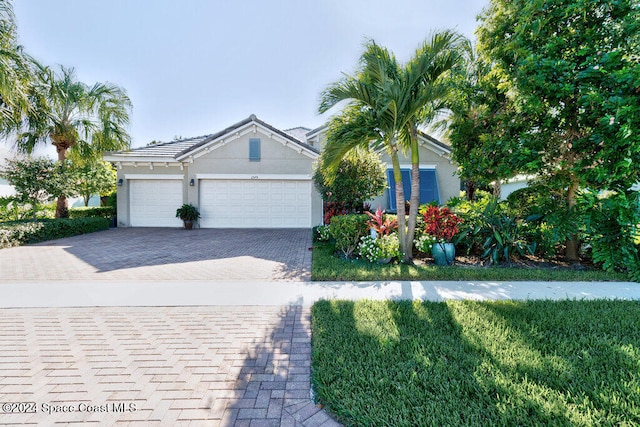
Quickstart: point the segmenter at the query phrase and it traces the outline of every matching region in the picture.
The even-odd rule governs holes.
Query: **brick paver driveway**
[[[310,340],[309,309],[298,306],[282,307],[158,307],[136,308],[125,307],[44,309],[0,309],[0,402],[4,403],[0,412],[0,425],[81,425],[243,426],[339,426],[310,400]],[[7,402],[29,404],[25,406],[6,406]]]
[[[259,229],[255,230],[225,229],[201,229],[189,230],[165,228],[124,228],[105,231],[26,246],[0,250],[0,280],[239,280],[278,280],[305,281],[310,279],[311,259],[311,234],[309,229]]]

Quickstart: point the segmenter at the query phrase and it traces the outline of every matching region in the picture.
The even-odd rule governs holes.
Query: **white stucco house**
[[[323,223],[323,202],[312,181],[313,167],[322,149],[326,127],[311,130],[301,127],[281,131],[252,115],[214,134],[184,139],[118,152],[106,153],[104,159],[117,165],[118,195],[118,227],[180,227],[182,222],[175,216],[176,209],[186,202],[197,206],[201,214],[199,226],[205,228],[307,228]],[[460,182],[454,174],[457,168],[450,160],[450,147],[421,133],[421,168],[425,183],[421,198],[443,202],[459,194]],[[395,197],[392,184],[386,194],[371,202],[374,208],[379,204],[386,209],[395,209]],[[409,187],[409,159],[404,159],[403,167]]]

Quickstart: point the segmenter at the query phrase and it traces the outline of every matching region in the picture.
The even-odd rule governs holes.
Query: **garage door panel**
[[[176,180],[130,180],[129,187],[130,200],[129,198],[130,225],[136,227],[181,227],[181,221],[175,217],[176,209],[183,204],[182,181]]]
[[[311,181],[242,180],[216,180],[203,180],[199,182],[200,197],[201,227],[216,228],[294,228],[311,227]]]

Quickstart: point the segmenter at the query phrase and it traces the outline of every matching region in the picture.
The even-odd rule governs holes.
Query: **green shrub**
[[[115,207],[111,206],[104,206],[102,207],[83,207],[73,208],[69,210],[69,218],[73,219],[78,218],[96,217],[100,217],[109,219],[115,215]]]
[[[551,187],[542,183],[535,183],[528,187],[517,190],[508,196],[506,203],[506,208],[509,214],[514,217],[527,220],[528,226],[524,232],[528,239],[538,242],[537,250],[539,255],[547,258],[555,255],[557,246],[562,244],[573,235],[581,236],[584,232],[584,210],[577,207],[569,208],[564,194],[560,194]]]
[[[30,243],[34,243],[104,230],[109,229],[109,221],[104,218],[93,218],[61,219],[45,219],[34,221],[19,221],[0,224],[0,248],[12,247]]]
[[[101,197],[101,200],[105,206],[110,206],[114,208],[114,210],[117,206],[117,192],[115,192],[105,197]]]
[[[51,219],[55,218],[56,208],[56,204],[55,202],[43,205],[38,204],[37,209],[37,218],[40,219]]]
[[[361,212],[365,202],[383,193],[387,185],[386,168],[380,160],[380,155],[368,150],[362,150],[356,149],[349,153],[341,159],[335,168],[331,168],[326,165],[326,159],[324,153],[314,167],[313,181],[316,187],[325,202],[336,202],[350,212]]]
[[[631,280],[640,282],[640,246],[637,242],[640,238],[640,195],[636,192],[628,194],[613,192],[608,192],[603,194],[592,192],[583,192],[580,201],[587,212],[585,221],[586,225],[586,242],[591,245],[593,263],[601,265],[604,270],[610,272],[617,271],[626,273]]]
[[[369,217],[363,214],[351,214],[349,215],[340,215],[332,218],[330,226],[330,232],[336,242],[336,248],[342,253],[344,257],[348,258],[352,257],[353,253],[357,248],[361,237],[368,234],[369,228],[367,224]]]
[[[510,264],[514,252],[522,256],[526,252],[535,253],[536,243],[528,243],[524,237],[523,221],[507,214],[505,205],[493,198],[486,203],[470,204],[470,208],[460,214],[465,221],[459,226],[461,230],[456,241],[466,248],[467,252],[476,251],[484,259],[488,259],[491,264],[497,264],[502,260]]]

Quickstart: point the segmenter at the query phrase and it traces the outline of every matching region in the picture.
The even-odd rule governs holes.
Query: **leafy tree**
[[[39,158],[30,158],[7,160],[2,175],[10,184],[14,186],[17,196],[21,202],[31,204],[33,208],[33,218],[36,219],[36,214],[38,205],[61,195],[67,196],[71,195],[68,191],[70,184],[67,163],[55,162],[48,158],[43,157]]]
[[[442,99],[448,88],[441,79],[458,59],[458,50],[464,39],[454,33],[446,31],[434,35],[417,50],[413,58],[404,66],[399,64],[392,53],[372,41],[367,44],[360,60],[360,67],[355,76],[346,76],[341,80],[328,86],[321,94],[320,112],[325,112],[342,101],[348,101],[348,105],[341,114],[331,119],[325,147],[325,162],[328,168],[335,168],[340,160],[356,146],[377,150],[384,148],[391,159],[396,187],[399,239],[404,262],[411,262],[412,248],[419,203],[419,166],[418,127],[431,121],[443,106]],[[398,152],[411,152],[412,172],[411,201],[408,222],[406,218],[405,199]]]
[[[506,128],[500,123],[510,111],[506,96],[499,89],[494,76],[490,74],[490,65],[469,45],[464,51],[463,59],[452,69],[451,87],[444,101],[449,112],[435,125],[444,131],[444,136],[452,146],[452,157],[459,166],[459,175],[465,183],[467,199],[473,201],[476,188],[489,186],[492,182],[496,184],[502,179],[509,178],[517,173],[509,159],[508,146],[503,143]],[[503,150],[507,152],[505,157]]]
[[[91,86],[76,80],[74,69],[61,67],[59,74],[48,68],[40,68],[38,92],[47,102],[46,108],[40,108],[28,115],[19,128],[17,143],[19,149],[30,154],[36,145],[50,142],[56,147],[59,162],[64,162],[70,149],[83,159],[97,159],[104,151],[126,149],[130,144],[130,138],[125,128],[129,121],[130,100],[123,89],[110,83],[97,83]],[[66,195],[61,195],[57,200],[56,217],[64,217],[68,216]]]
[[[83,197],[85,206],[87,206],[91,195],[97,194],[101,196],[108,196],[116,191],[116,172],[110,163],[102,160],[96,160],[77,164],[73,164],[71,170],[71,176],[74,192]]]
[[[503,123],[510,138],[503,139],[503,154],[511,151],[510,160],[519,171],[534,173],[544,177],[551,187],[563,190],[569,217],[574,215],[579,188],[628,190],[640,177],[640,8],[636,0],[491,0],[491,4],[480,17],[479,48],[493,63],[493,74],[515,110]],[[571,233],[567,238],[567,260],[577,261],[579,256],[577,234]]]
[[[385,167],[378,154],[367,150],[354,150],[341,160],[336,169],[327,169],[323,167],[324,163],[322,154],[315,167],[313,179],[316,187],[326,202],[342,202],[347,210],[354,211],[360,211],[366,201],[383,193],[386,187],[386,174]]]

